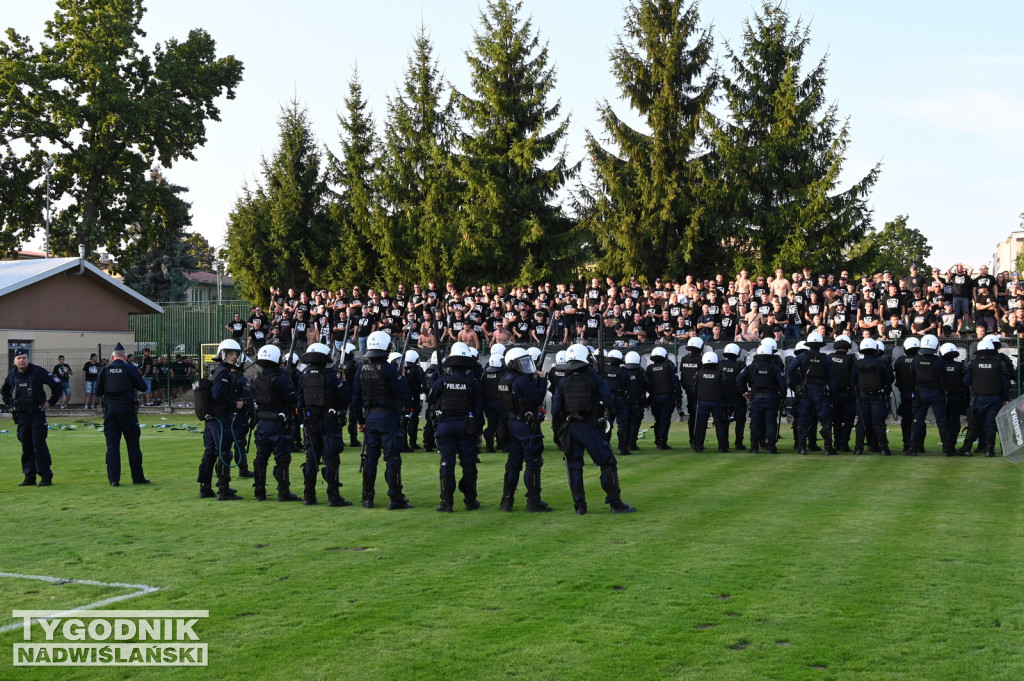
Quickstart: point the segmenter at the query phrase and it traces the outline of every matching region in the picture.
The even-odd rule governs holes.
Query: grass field
[[[414,510],[343,508],[312,507],[252,500],[248,481],[237,480],[244,502],[199,501],[194,480],[202,445],[198,433],[144,429],[145,470],[153,485],[110,488],[105,479],[102,434],[94,430],[50,431],[56,478],[51,488],[20,488],[19,449],[13,433],[0,436],[0,572],[155,586],[161,590],[107,608],[210,610],[195,630],[209,647],[209,668],[13,668],[11,647],[22,640],[21,629],[0,634],[0,679],[552,679],[650,680],[675,679],[1024,679],[1022,471],[1000,458],[945,458],[935,452],[919,457],[794,455],[787,426],[781,455],[694,453],[683,447],[685,425],[674,424],[671,452],[655,453],[649,439],[639,454],[619,461],[624,498],[641,512],[621,517],[606,513],[594,466],[585,470],[591,514],[574,516],[560,453],[547,446],[543,494],[556,513],[525,514],[521,491],[514,514],[498,512],[504,455],[481,454],[480,511],[438,514],[437,454],[407,454],[404,479]],[[13,609],[65,609],[124,593],[124,589],[0,578],[0,627]],[[342,454],[343,494],[358,500],[357,451]],[[164,423],[194,423],[183,415]]]

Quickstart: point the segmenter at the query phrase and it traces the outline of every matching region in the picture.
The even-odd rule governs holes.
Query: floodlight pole
[[[50,243],[50,224],[51,220],[50,207],[50,192],[49,183],[51,171],[54,162],[53,159],[48,157],[45,162],[46,179],[45,180],[46,205],[45,222],[45,243],[44,254],[46,258],[50,257],[51,248]]]

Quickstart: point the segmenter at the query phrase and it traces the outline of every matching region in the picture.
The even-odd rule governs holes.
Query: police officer
[[[566,364],[571,371],[560,383],[553,397],[552,412],[564,416],[561,438],[575,511],[580,516],[588,511],[583,480],[583,454],[585,450],[601,470],[600,479],[606,502],[615,514],[636,512],[636,508],[622,501],[616,459],[608,443],[604,440],[598,421],[608,415],[614,416],[614,399],[604,381],[589,364],[587,347],[575,343],[567,349]]]
[[[986,444],[986,457],[995,457],[996,415],[1001,407],[1009,401],[1011,392],[1010,375],[999,358],[999,354],[992,340],[987,338],[979,342],[974,358],[970,361],[964,373],[963,380],[965,385],[970,387],[974,402],[973,414],[975,430],[984,433],[983,439]],[[970,444],[966,443],[959,453],[970,457]]]
[[[386,361],[392,342],[391,336],[386,331],[375,331],[368,336],[365,357],[356,373],[352,388],[353,398],[356,404],[364,440],[363,460],[361,464],[363,477],[362,504],[365,508],[373,508],[378,464],[382,454],[385,462],[384,478],[388,486],[389,510],[407,509],[412,507],[407,497],[403,494],[401,453],[403,442],[400,422],[401,410],[409,399],[409,387],[396,367]]]
[[[888,411],[888,399],[893,380],[892,369],[883,356],[884,348],[881,342],[866,337],[860,344],[860,352],[862,356],[856,363],[857,379],[857,410],[856,437],[853,455],[862,455],[865,441],[877,444],[884,456],[892,455],[887,438],[885,424],[885,418]]]
[[[628,424],[625,439],[627,444],[625,448],[619,447],[625,453],[630,453],[639,449],[638,444],[639,431],[646,408],[648,388],[646,372],[641,367],[641,358],[638,352],[631,351],[626,353],[623,364],[623,372],[624,394],[628,416]]]
[[[835,380],[835,392],[831,395],[833,435],[834,448],[839,452],[850,452],[850,437],[855,423],[857,390],[857,375],[856,358],[849,352],[852,347],[852,342],[848,335],[843,334],[836,337],[833,343],[834,351],[827,356],[831,362]]]
[[[913,403],[914,387],[912,371],[913,362],[919,352],[921,343],[917,337],[908,337],[903,344],[904,354],[893,361],[893,371],[895,383],[899,392],[900,402],[897,408],[897,415],[899,416],[903,442],[903,453],[908,454],[914,449],[913,434]]]
[[[410,390],[410,401],[405,420],[405,434],[406,444],[405,451],[414,451],[421,449],[417,442],[419,431],[420,413],[422,409],[422,398],[426,379],[424,370],[420,365],[420,356],[416,350],[410,349],[405,351],[405,360],[406,380]]]
[[[1009,377],[1010,383],[1010,396],[1016,395],[1016,379],[1017,371],[1009,356],[1001,352],[1002,336],[997,334],[988,334],[982,340],[987,339],[991,342],[996,352],[995,357],[999,360]],[[984,429],[980,431],[969,429],[969,435],[977,438],[977,452],[987,451],[989,448],[985,440]]]
[[[244,422],[246,418],[246,405],[242,396],[248,385],[242,373],[231,370],[241,358],[241,348],[237,341],[228,338],[219,344],[216,358],[217,364],[211,373],[209,413],[204,414],[204,452],[197,479],[200,486],[200,498],[216,498],[221,501],[242,499],[230,486],[230,465],[232,448],[235,444],[236,421]],[[213,492],[211,485],[214,471],[217,475],[217,494]]]
[[[836,451],[833,447],[829,396],[834,390],[834,375],[831,362],[821,351],[824,342],[820,333],[815,331],[808,334],[806,341],[807,351],[794,359],[787,369],[786,380],[801,397],[798,419],[798,454],[807,455],[807,444],[816,419],[821,425],[825,455],[835,455]]]
[[[120,485],[121,470],[120,439],[124,436],[133,484],[150,484],[143,471],[140,443],[140,428],[137,415],[137,392],[146,393],[146,384],[138,369],[127,362],[125,348],[118,342],[111,355],[111,362],[100,370],[96,385],[96,394],[101,398],[104,409],[104,434],[106,442],[106,463],[108,480],[111,486],[116,487]]]
[[[505,371],[502,355],[491,354],[488,358],[487,366],[484,371],[481,382],[484,415],[486,420],[486,425],[482,432],[486,445],[486,452],[491,453],[495,451],[495,437],[499,427],[499,414],[500,406],[498,390],[498,384]]]
[[[617,452],[619,456],[626,456],[630,454],[628,447],[628,428],[630,413],[625,397],[625,385],[622,352],[616,349],[608,351],[601,376],[604,380],[613,399],[615,405],[609,407],[609,412],[616,414],[617,438]],[[610,427],[604,435],[606,442],[610,442],[611,429]]]
[[[344,446],[340,419],[349,405],[350,394],[348,385],[340,381],[334,370],[328,367],[330,360],[330,347],[321,343],[312,343],[300,359],[308,366],[300,376],[297,400],[306,433],[306,460],[303,468],[304,486],[303,505],[314,505],[318,503],[316,495],[317,474],[321,472],[327,485],[328,507],[339,507],[352,506],[351,502],[340,495],[340,454]]]
[[[911,364],[911,373],[913,381],[913,410],[914,418],[913,427],[912,448],[908,455],[914,456],[925,451],[924,446],[926,431],[925,420],[928,410],[932,410],[942,445],[943,454],[954,452],[952,443],[948,439],[948,430],[945,415],[945,395],[943,384],[945,369],[945,362],[937,353],[939,345],[937,337],[927,333],[921,340],[920,350]]]
[[[462,476],[458,483],[458,489],[463,493],[466,510],[477,510],[480,506],[477,496],[477,465],[479,461],[479,445],[483,423],[483,399],[481,386],[474,375],[473,367],[478,365],[467,345],[456,341],[443,365],[449,370],[437,379],[428,394],[428,409],[434,411],[436,430],[435,436],[440,457],[440,504],[435,511],[453,513],[454,493],[456,488],[455,471],[456,457],[462,470]]]
[[[500,510],[507,512],[512,510],[521,472],[526,465],[523,480],[526,487],[526,512],[547,512],[552,510],[548,504],[541,499],[541,474],[544,444],[541,429],[542,415],[541,411],[547,387],[547,379],[536,368],[528,352],[521,348],[513,348],[504,356],[509,372],[499,381],[499,398],[507,416],[507,443],[509,454],[506,464]]]
[[[759,453],[763,442],[768,453],[777,454],[778,426],[778,414],[786,392],[786,380],[783,372],[773,360],[773,355],[767,346],[759,346],[755,351],[752,362],[744,368],[736,378],[737,390],[750,397],[751,446],[750,453]]]
[[[256,454],[254,460],[254,478],[255,500],[266,501],[266,476],[270,455],[274,456],[275,464],[273,475],[277,482],[278,502],[295,501],[299,498],[290,491],[290,467],[292,447],[290,431],[290,423],[294,417],[297,404],[296,392],[294,386],[281,366],[281,351],[276,345],[266,345],[258,350],[256,364],[262,369],[252,380],[252,389],[257,407],[257,423],[255,434]]]
[[[650,362],[646,368],[646,375],[650,407],[654,421],[654,430],[656,449],[668,451],[671,447],[667,442],[673,407],[681,402],[682,394],[679,379],[672,364],[667,360],[667,350],[659,345],[653,349],[650,356]]]
[[[718,443],[719,451],[725,453],[729,451],[728,443],[729,431],[725,405],[726,397],[725,377],[720,369],[717,353],[710,351],[702,355],[701,366],[695,377],[691,392],[696,401],[695,406],[696,416],[693,437],[693,450],[701,454],[704,450],[704,444],[709,416],[713,417]]]
[[[423,391],[429,394],[433,384],[442,373],[442,367],[439,366],[439,357],[437,351],[433,351],[429,359],[428,365],[424,373],[424,378]],[[423,437],[423,448],[425,452],[432,452],[436,451],[435,429],[434,417],[432,411],[428,409],[425,415]]]
[[[234,458],[238,471],[238,478],[253,478],[255,474],[249,469],[247,457],[249,442],[248,435],[256,426],[256,404],[250,385],[244,374],[245,364],[252,361],[244,352],[237,363],[231,366],[231,371],[239,375],[238,381],[242,384],[242,399],[244,403],[244,414],[232,422]]]
[[[737,378],[745,366],[739,358],[741,351],[740,347],[734,343],[728,343],[723,350],[723,356],[718,365],[723,375],[725,383],[725,402],[729,419],[735,423],[735,448],[741,451],[745,450],[744,435],[747,418],[747,403],[738,389]]]
[[[355,359],[355,353],[357,348],[353,343],[347,342],[342,350],[341,367],[338,377],[342,380],[351,388],[358,365]],[[350,406],[347,421],[347,427],[349,438],[349,445],[353,447],[359,447],[361,443],[358,438],[358,417],[355,411],[354,406]]]
[[[22,447],[21,461],[24,478],[18,486],[35,486],[39,477],[38,486],[50,486],[52,482],[51,456],[47,443],[48,428],[45,413],[48,407],[56,405],[64,390],[61,381],[41,367],[30,363],[27,348],[16,348],[14,359],[15,368],[9,372],[0,391],[4,404],[12,408],[14,421],[17,426],[17,437]],[[52,395],[47,400],[45,390],[48,386]]]
[[[945,372],[943,376],[943,391],[945,395],[945,404],[944,408],[947,430],[944,440],[952,446],[943,453],[946,457],[956,456],[955,445],[961,429],[961,417],[966,411],[970,398],[969,388],[963,382],[965,366],[960,357],[959,347],[951,343],[943,343],[939,349],[939,354],[945,362]]]
[[[566,351],[562,350],[557,352],[555,362],[548,374],[548,391],[553,398],[554,392],[560,382],[569,372],[566,362]],[[559,435],[559,431],[561,424],[552,417],[552,424],[553,440],[556,446],[560,448],[561,446]]]
[[[687,353],[680,359],[679,374],[679,381],[682,392],[686,397],[688,443],[692,448],[694,444],[694,429],[696,418],[696,399],[692,392],[696,376],[701,367],[701,358],[703,353],[704,341],[698,337],[692,337],[687,342]]]

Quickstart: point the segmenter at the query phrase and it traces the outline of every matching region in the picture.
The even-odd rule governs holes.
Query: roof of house
[[[217,273],[198,270],[185,271],[184,275],[188,280],[194,283],[216,285],[218,276]],[[234,286],[233,279],[227,275],[222,275],[222,280],[221,282],[223,286]]]
[[[0,262],[0,297],[70,270],[75,270],[84,265],[83,275],[88,276],[114,288],[124,295],[131,297],[155,313],[163,313],[164,308],[110,276],[92,264],[75,257]]]

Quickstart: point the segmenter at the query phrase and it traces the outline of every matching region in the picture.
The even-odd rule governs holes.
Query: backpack
[[[215,416],[214,411],[214,405],[211,393],[213,382],[208,378],[201,378],[193,382],[192,386],[194,394],[193,402],[196,416],[201,421],[205,421]]]

